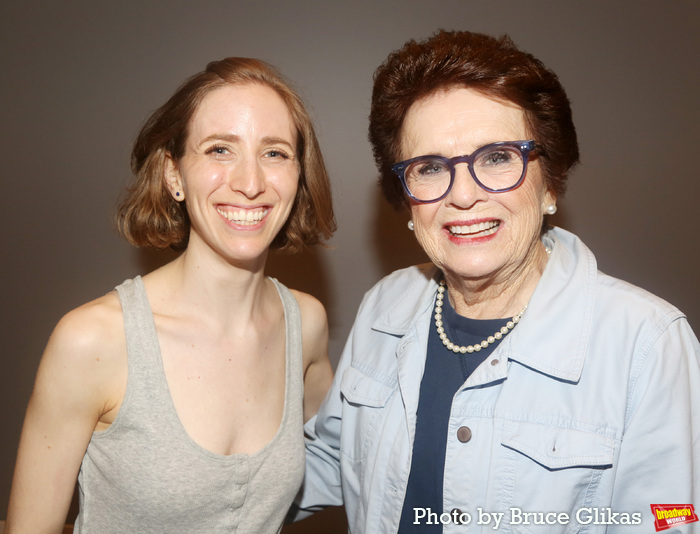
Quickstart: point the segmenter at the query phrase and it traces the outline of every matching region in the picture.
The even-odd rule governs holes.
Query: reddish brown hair
[[[149,117],[136,139],[131,156],[131,165],[136,181],[119,207],[117,215],[118,228],[128,241],[137,246],[185,248],[189,238],[190,224],[185,202],[176,202],[170,194],[163,179],[166,159],[169,154],[176,162],[183,156],[191,120],[204,97],[213,90],[226,85],[261,84],[274,90],[286,104],[296,131],[300,170],[298,190],[292,211],[285,225],[272,243],[273,248],[295,252],[330,237],[336,228],[332,206],[330,182],[310,117],[300,97],[271,65],[257,59],[241,58],[227,58],[208,64],[205,70],[186,80],[168,101]]]
[[[533,56],[518,49],[508,35],[497,38],[467,31],[449,32],[442,30],[423,42],[409,41],[400,49],[391,54],[375,73],[370,118],[369,137],[380,174],[380,185],[386,200],[397,208],[405,205],[405,196],[400,182],[391,169],[392,165],[401,159],[401,140],[403,121],[410,107],[416,102],[438,91],[455,87],[466,87],[476,90],[493,99],[511,102],[524,109],[527,126],[539,149],[537,153],[548,189],[558,196],[565,192],[568,171],[578,162],[579,155],[577,139],[568,98],[556,75]]]

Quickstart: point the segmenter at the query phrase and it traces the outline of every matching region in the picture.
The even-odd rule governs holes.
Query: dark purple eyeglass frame
[[[527,169],[529,154],[538,147],[533,139],[524,141],[509,141],[492,143],[479,148],[470,155],[457,156],[452,158],[448,158],[436,155],[428,155],[420,156],[396,163],[392,167],[393,172],[397,175],[400,180],[407,195],[413,200],[419,203],[432,203],[441,200],[447,196],[451,190],[454,183],[455,175],[455,165],[459,163],[467,163],[471,175],[474,180],[480,187],[486,191],[494,193],[502,193],[510,191],[518,187],[522,182],[525,176]],[[487,187],[479,181],[473,170],[473,162],[478,155],[485,151],[493,148],[503,146],[512,147],[518,149],[521,153],[523,160],[523,171],[518,181],[513,185],[504,189],[492,189]],[[423,200],[416,198],[409,190],[405,178],[405,171],[409,165],[420,160],[438,160],[444,163],[450,170],[451,177],[449,185],[444,194],[437,198],[430,200]]]

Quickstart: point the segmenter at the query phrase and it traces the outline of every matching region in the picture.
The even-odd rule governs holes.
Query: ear
[[[555,194],[551,190],[547,190],[543,198],[542,210],[544,214],[553,214],[556,210],[556,205],[557,199]],[[552,209],[554,206],[554,211],[547,211]]]
[[[177,202],[184,201],[185,197],[184,189],[182,179],[177,162],[174,159],[170,153],[166,153],[163,170],[163,180],[171,195]]]

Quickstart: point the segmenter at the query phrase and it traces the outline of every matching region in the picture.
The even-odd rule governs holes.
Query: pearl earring
[[[411,220],[409,220],[407,225],[410,231],[414,231],[414,222]]]
[[[545,210],[547,214],[552,215],[554,215],[557,211],[557,206],[554,204],[549,204],[546,208]]]

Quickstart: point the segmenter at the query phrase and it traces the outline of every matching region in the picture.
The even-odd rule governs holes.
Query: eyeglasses
[[[441,200],[451,191],[455,177],[455,166],[459,163],[467,163],[470,173],[477,184],[486,191],[496,193],[506,192],[516,188],[521,184],[525,176],[529,155],[537,147],[533,140],[528,141],[498,142],[482,146],[470,155],[458,156],[451,158],[435,155],[420,156],[394,164],[391,169],[396,173],[409,197],[420,203],[429,203]]]

